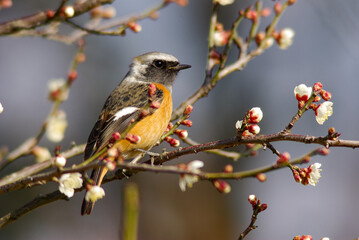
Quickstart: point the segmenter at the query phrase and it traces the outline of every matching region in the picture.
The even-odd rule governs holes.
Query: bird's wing
[[[141,109],[145,107],[148,103],[148,84],[142,84],[138,85],[132,85],[128,87],[124,87],[120,85],[113,91],[106,101],[102,111],[98,119],[89,136],[85,150],[85,159],[87,159],[107,145],[114,132],[118,132],[121,133],[127,129],[132,119],[137,119],[141,113]],[[155,101],[162,102],[163,98],[163,91],[157,88],[154,98]]]

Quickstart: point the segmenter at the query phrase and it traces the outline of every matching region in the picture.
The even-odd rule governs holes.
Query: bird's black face
[[[192,66],[188,65],[180,64],[176,61],[169,61],[161,59],[154,59],[148,66],[144,75],[146,79],[147,79],[152,82],[155,82],[163,84],[166,86],[171,86],[178,72],[183,69],[189,68]]]

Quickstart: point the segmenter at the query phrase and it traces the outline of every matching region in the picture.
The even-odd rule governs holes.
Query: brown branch
[[[49,18],[46,11],[41,11],[41,12],[34,14],[30,16],[17,19],[6,22],[0,24],[0,36],[8,35],[16,33],[22,30],[28,30],[33,29],[37,27],[45,25],[53,21],[63,21],[68,18],[60,14],[55,14],[54,18]],[[83,14],[96,7],[101,5],[108,4],[113,2],[113,0],[90,0],[86,1],[81,1],[80,3],[73,5],[75,12],[74,17]],[[60,11],[58,10],[55,12],[57,13]],[[63,5],[62,2],[60,7]]]
[[[275,164],[260,168],[245,171],[230,173],[226,173],[222,172],[214,173],[198,172],[194,173],[190,171],[182,169],[176,166],[160,166],[145,164],[133,164],[124,162],[118,165],[119,168],[113,176],[105,178],[103,182],[104,184],[112,181],[130,177],[135,174],[141,171],[159,172],[164,173],[198,175],[202,180],[225,179],[241,179],[250,177],[254,177],[259,173],[263,173],[284,168],[290,165],[307,163],[307,157],[318,154],[318,149],[314,149],[314,150],[303,156],[281,165]],[[0,229],[10,223],[16,220],[27,213],[39,207],[60,199],[67,199],[65,195],[58,191],[51,192],[53,193],[37,197],[21,207],[7,214],[0,219]],[[90,168],[97,167],[104,162],[98,162],[100,163],[88,165],[81,168],[84,170]],[[55,172],[46,175],[46,178],[50,179],[55,176],[60,174],[60,172]],[[62,173],[69,172],[75,172],[79,169],[71,169],[62,172]],[[77,193],[85,189],[85,187],[76,190]],[[35,180],[42,177],[34,177]]]

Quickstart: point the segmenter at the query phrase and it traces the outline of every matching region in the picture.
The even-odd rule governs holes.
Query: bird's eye
[[[155,60],[153,63],[155,67],[160,68],[164,68],[165,64],[165,62],[161,60]]]

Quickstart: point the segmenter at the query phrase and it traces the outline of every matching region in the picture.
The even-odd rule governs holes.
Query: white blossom
[[[234,3],[234,0],[215,0],[212,2],[217,3],[219,3],[221,5],[229,5]]]
[[[316,122],[317,120],[318,124],[322,125],[328,118],[330,116],[333,114],[333,106],[332,108],[333,103],[329,101],[327,101],[319,105],[315,112],[316,118]]]
[[[321,165],[320,163],[315,163],[311,165],[310,164],[309,170],[310,170],[308,179],[308,183],[313,186],[315,186],[321,177],[320,171],[321,173],[322,169],[320,169]]]
[[[56,167],[63,167],[65,166],[67,161],[66,158],[60,155],[58,156],[56,156],[54,160],[54,163]]]
[[[194,183],[198,182],[199,178],[199,177],[195,175],[183,174],[180,176],[179,185],[180,189],[184,192],[186,189],[186,187],[190,188],[192,187]],[[185,169],[194,173],[198,173],[200,172],[199,168],[203,167],[204,165],[203,161],[195,160],[193,161],[192,161],[187,164]]]
[[[66,113],[63,111],[59,110],[59,111],[49,118],[48,121],[46,131],[46,135],[49,140],[53,142],[60,142],[64,137],[65,131],[67,127],[68,124],[66,118]]]
[[[236,130],[237,129],[241,129],[243,122],[243,120],[238,120],[235,125]]]
[[[75,12],[75,11],[74,7],[70,6],[66,6],[68,7],[65,7],[64,12],[66,16],[66,17],[70,18],[74,16]]]
[[[2,113],[4,109],[0,101],[0,115]]]
[[[297,100],[299,101],[304,100],[302,101],[307,101],[309,99],[312,94],[312,87],[308,87],[304,84],[300,84],[294,88],[294,94]]]
[[[262,120],[263,116],[263,114],[262,110],[258,107],[253,107],[249,112],[249,122],[252,123],[258,123]]]
[[[95,185],[96,186],[91,186],[88,190],[85,196],[85,200],[88,201],[95,202],[100,199],[101,199],[105,196],[105,192],[103,188],[99,186]]]
[[[64,194],[68,197],[70,198],[71,197],[74,195],[74,189],[81,188],[83,183],[82,176],[80,173],[66,173],[61,176],[59,180],[59,191]]]
[[[52,79],[48,84],[49,95],[49,99],[53,101],[58,100],[63,101],[67,100],[69,94],[69,90],[65,87],[66,83],[67,82],[63,79],[61,78],[59,79]]]
[[[279,48],[284,50],[288,48],[288,47],[292,45],[293,41],[293,40],[295,33],[291,28],[283,28],[279,33],[278,39],[277,40],[279,47]]]

